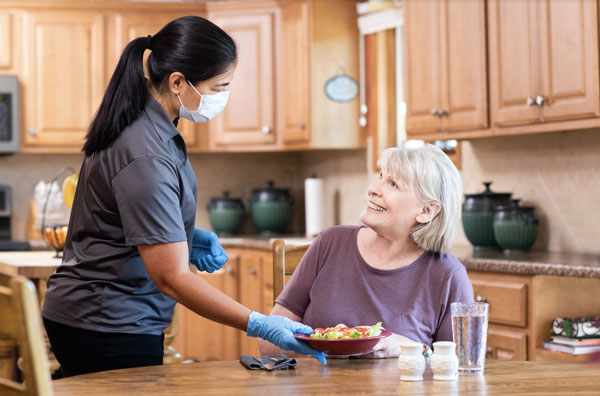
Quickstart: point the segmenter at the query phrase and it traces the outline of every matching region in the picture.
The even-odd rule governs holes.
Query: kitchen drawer
[[[503,360],[527,360],[527,335],[521,332],[497,328],[492,325],[488,329],[486,358],[489,358]]]
[[[517,276],[488,273],[474,272],[470,272],[469,275],[473,288],[476,301],[483,301],[490,304],[489,311],[489,323],[495,323],[523,327],[527,327],[528,280]]]

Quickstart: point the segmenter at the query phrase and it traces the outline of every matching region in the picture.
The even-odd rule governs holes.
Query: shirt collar
[[[180,134],[176,127],[176,123],[168,117],[162,106],[154,99],[152,95],[150,94],[145,109],[155,129],[163,142],[165,142]]]

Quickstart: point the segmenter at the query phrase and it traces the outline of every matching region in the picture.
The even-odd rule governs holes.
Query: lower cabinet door
[[[175,337],[173,344],[177,352],[181,354],[183,359],[190,359],[198,361],[219,360],[235,360],[239,358],[239,338],[236,329],[210,320],[200,316],[181,305],[179,323],[179,333]],[[206,282],[234,299],[238,300],[239,257],[231,256],[229,262],[218,271],[211,273],[198,273]]]
[[[527,360],[527,335],[521,332],[496,328],[492,326],[488,327],[487,349],[486,358],[504,360]]]

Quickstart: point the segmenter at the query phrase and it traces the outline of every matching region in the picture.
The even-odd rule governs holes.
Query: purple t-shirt
[[[372,267],[363,259],[358,249],[357,237],[360,226],[335,226],[321,233],[308,250],[283,291],[275,301],[302,318],[302,322],[313,327],[332,327],[341,322],[349,326],[372,325],[380,321],[386,329],[431,346],[434,341],[452,341],[450,303],[455,302],[473,302],[473,290],[464,266],[454,256],[426,251],[410,265],[391,270],[383,270]]]

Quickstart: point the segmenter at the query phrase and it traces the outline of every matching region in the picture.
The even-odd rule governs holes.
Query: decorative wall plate
[[[357,97],[359,88],[356,80],[349,76],[344,74],[337,75],[329,79],[325,84],[325,92],[328,98],[337,102],[348,102]]]

